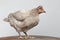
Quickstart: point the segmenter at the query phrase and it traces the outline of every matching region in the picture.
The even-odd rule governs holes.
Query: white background
[[[4,18],[7,17],[8,14],[12,12],[14,12],[18,10],[24,9],[28,9],[26,10],[34,8],[40,5],[42,5],[46,11],[46,14],[44,14],[40,15],[40,21],[38,25],[27,32],[28,34],[33,35],[40,35],[49,36],[60,37],[60,0],[0,0],[0,37],[13,36],[18,36],[18,34],[15,30],[14,28],[10,27],[10,25],[6,22],[3,21]],[[23,34],[23,33],[22,32],[22,34]]]

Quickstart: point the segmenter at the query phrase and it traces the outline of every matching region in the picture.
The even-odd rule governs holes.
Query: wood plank
[[[4,37],[0,38],[0,40],[60,40],[60,38],[53,37],[45,36],[37,36],[31,35],[29,36],[34,38],[24,39],[25,38],[18,39],[18,36],[16,36]],[[24,37],[23,35],[22,37]]]

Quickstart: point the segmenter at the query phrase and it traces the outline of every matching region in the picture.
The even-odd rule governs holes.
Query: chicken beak
[[[46,11],[43,12],[46,13]]]

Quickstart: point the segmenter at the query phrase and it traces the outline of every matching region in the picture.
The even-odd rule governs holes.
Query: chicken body
[[[12,15],[14,14],[9,14],[8,19],[11,26],[15,28],[21,32],[26,32],[30,29],[34,27],[38,24],[39,20],[39,16],[38,15],[34,16],[31,15],[27,17],[24,21],[20,20],[18,20]]]
[[[36,8],[31,10],[25,11],[18,11],[14,13],[9,14],[7,19],[5,18],[4,20],[9,22],[12,27],[14,27],[19,34],[19,38],[20,36],[20,32],[23,32],[27,37],[27,33],[26,32],[37,25],[39,22],[39,15],[40,13],[44,13],[46,11],[42,10],[44,8],[40,9],[42,8],[40,6]]]

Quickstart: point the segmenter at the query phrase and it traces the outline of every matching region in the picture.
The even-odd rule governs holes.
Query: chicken
[[[45,11],[42,6],[38,6],[37,8],[34,8],[30,10],[24,10],[20,11],[22,10],[18,11],[14,12],[15,13],[10,13],[7,18],[4,19],[4,21],[9,22],[12,27],[15,28],[19,35],[19,39],[21,37],[20,32],[23,32],[26,36],[27,37],[28,36],[26,32],[37,25],[39,22],[39,14],[45,13]]]

